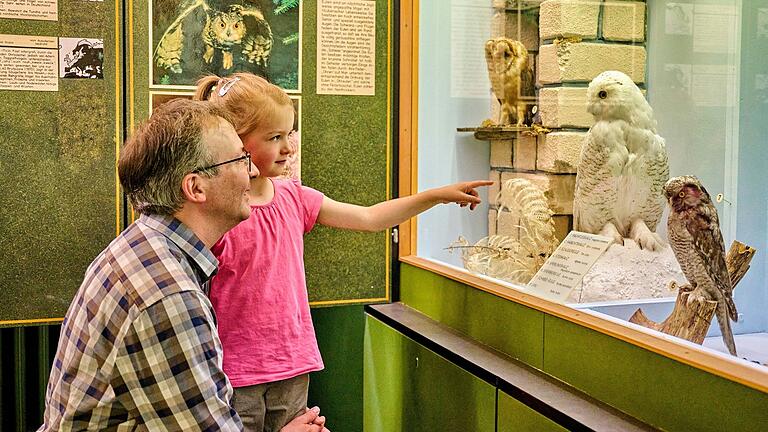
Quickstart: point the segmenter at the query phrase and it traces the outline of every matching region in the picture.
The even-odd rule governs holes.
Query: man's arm
[[[130,413],[140,417],[149,430],[212,430],[239,431],[243,429],[239,417],[230,404],[232,392],[231,385],[221,368],[222,354],[220,341],[216,332],[208,301],[200,291],[186,291],[173,294],[148,307],[132,323],[125,338],[125,345],[118,354],[115,390],[116,396]]]

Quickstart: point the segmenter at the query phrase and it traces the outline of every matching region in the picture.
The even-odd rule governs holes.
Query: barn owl
[[[628,76],[618,71],[605,71],[590,82],[587,92],[587,109],[594,117],[596,122],[587,133],[583,143],[577,172],[574,202],[574,230],[604,235],[621,245],[624,238],[631,238],[643,249],[655,251],[663,248],[664,243],[655,231],[664,207],[663,187],[669,176],[668,159],[663,138],[656,134],[656,125],[651,108],[640,90]]]
[[[501,37],[488,40],[485,45],[485,54],[491,87],[501,106],[498,125],[514,124],[521,127],[525,122],[526,104],[523,98],[525,92],[532,84],[533,80],[530,66],[528,53],[525,47],[521,42]]]
[[[720,230],[717,212],[708,193],[695,176],[682,176],[670,179],[663,189],[670,206],[670,214],[668,220],[668,233],[671,246],[684,274],[691,285],[702,292],[709,299],[717,302],[716,315],[724,342],[731,354],[736,356],[736,350],[730,320],[737,321],[737,311],[732,296],[733,290],[729,273],[726,266],[724,241]]]

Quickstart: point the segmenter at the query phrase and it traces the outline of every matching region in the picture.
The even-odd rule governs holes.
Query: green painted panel
[[[369,432],[380,432],[403,431],[404,413],[406,409],[404,398],[405,389],[408,384],[406,376],[407,371],[405,357],[407,339],[399,333],[388,327],[379,321],[370,317],[366,317],[364,344],[364,379],[363,383],[364,391],[364,431]]]
[[[503,392],[499,390],[498,411],[498,432],[525,431],[552,432],[563,431],[567,430],[551,420],[545,417]]]
[[[367,316],[365,335],[365,347],[364,392],[365,398],[364,423],[366,432],[419,431],[495,431],[495,417],[496,391],[494,387],[477,378],[377,320]]]
[[[58,3],[59,20],[55,22],[0,19],[0,34],[35,35],[102,39],[104,50],[104,79],[60,79],[58,92],[41,92],[0,90],[0,242],[3,258],[0,262],[0,321],[63,317],[89,263],[115,236],[118,224],[116,206],[122,199],[116,192],[115,152],[116,140],[116,61],[121,54],[115,52],[115,5],[116,1],[92,2],[63,0]]]
[[[327,417],[327,427],[333,431],[361,431],[363,418],[363,346],[365,319],[365,314],[361,305],[326,308],[316,308],[312,310],[312,316],[318,342],[325,366],[325,370],[311,374],[308,404],[321,407],[321,413]]]
[[[665,430],[676,431],[764,431],[768,422],[768,395],[672,360],[635,346],[555,317],[546,316],[545,323],[544,371],[597,398],[643,421]]]
[[[543,348],[544,314],[540,312],[427,271],[403,263],[401,271],[400,301],[435,320],[462,332],[483,343],[537,368],[541,368]]]

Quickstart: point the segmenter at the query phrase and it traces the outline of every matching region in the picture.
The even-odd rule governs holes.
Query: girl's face
[[[274,177],[279,176],[283,173],[291,152],[291,146],[287,137],[293,129],[294,117],[293,106],[289,105],[277,108],[275,116],[267,120],[259,127],[241,137],[245,150],[251,153],[251,160],[263,177]]]

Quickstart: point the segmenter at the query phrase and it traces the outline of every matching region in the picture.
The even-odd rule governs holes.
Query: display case
[[[763,138],[768,131],[768,2],[729,0],[683,1],[500,0],[414,1],[412,24],[401,36],[400,139],[401,193],[410,193],[460,181],[491,178],[495,184],[481,193],[484,203],[472,212],[458,206],[439,206],[400,228],[401,261],[586,326],[759,389],[768,390],[768,293],[766,265],[768,194],[760,179],[768,167]],[[530,282],[574,231],[611,243],[566,297],[558,299],[543,295]]]

